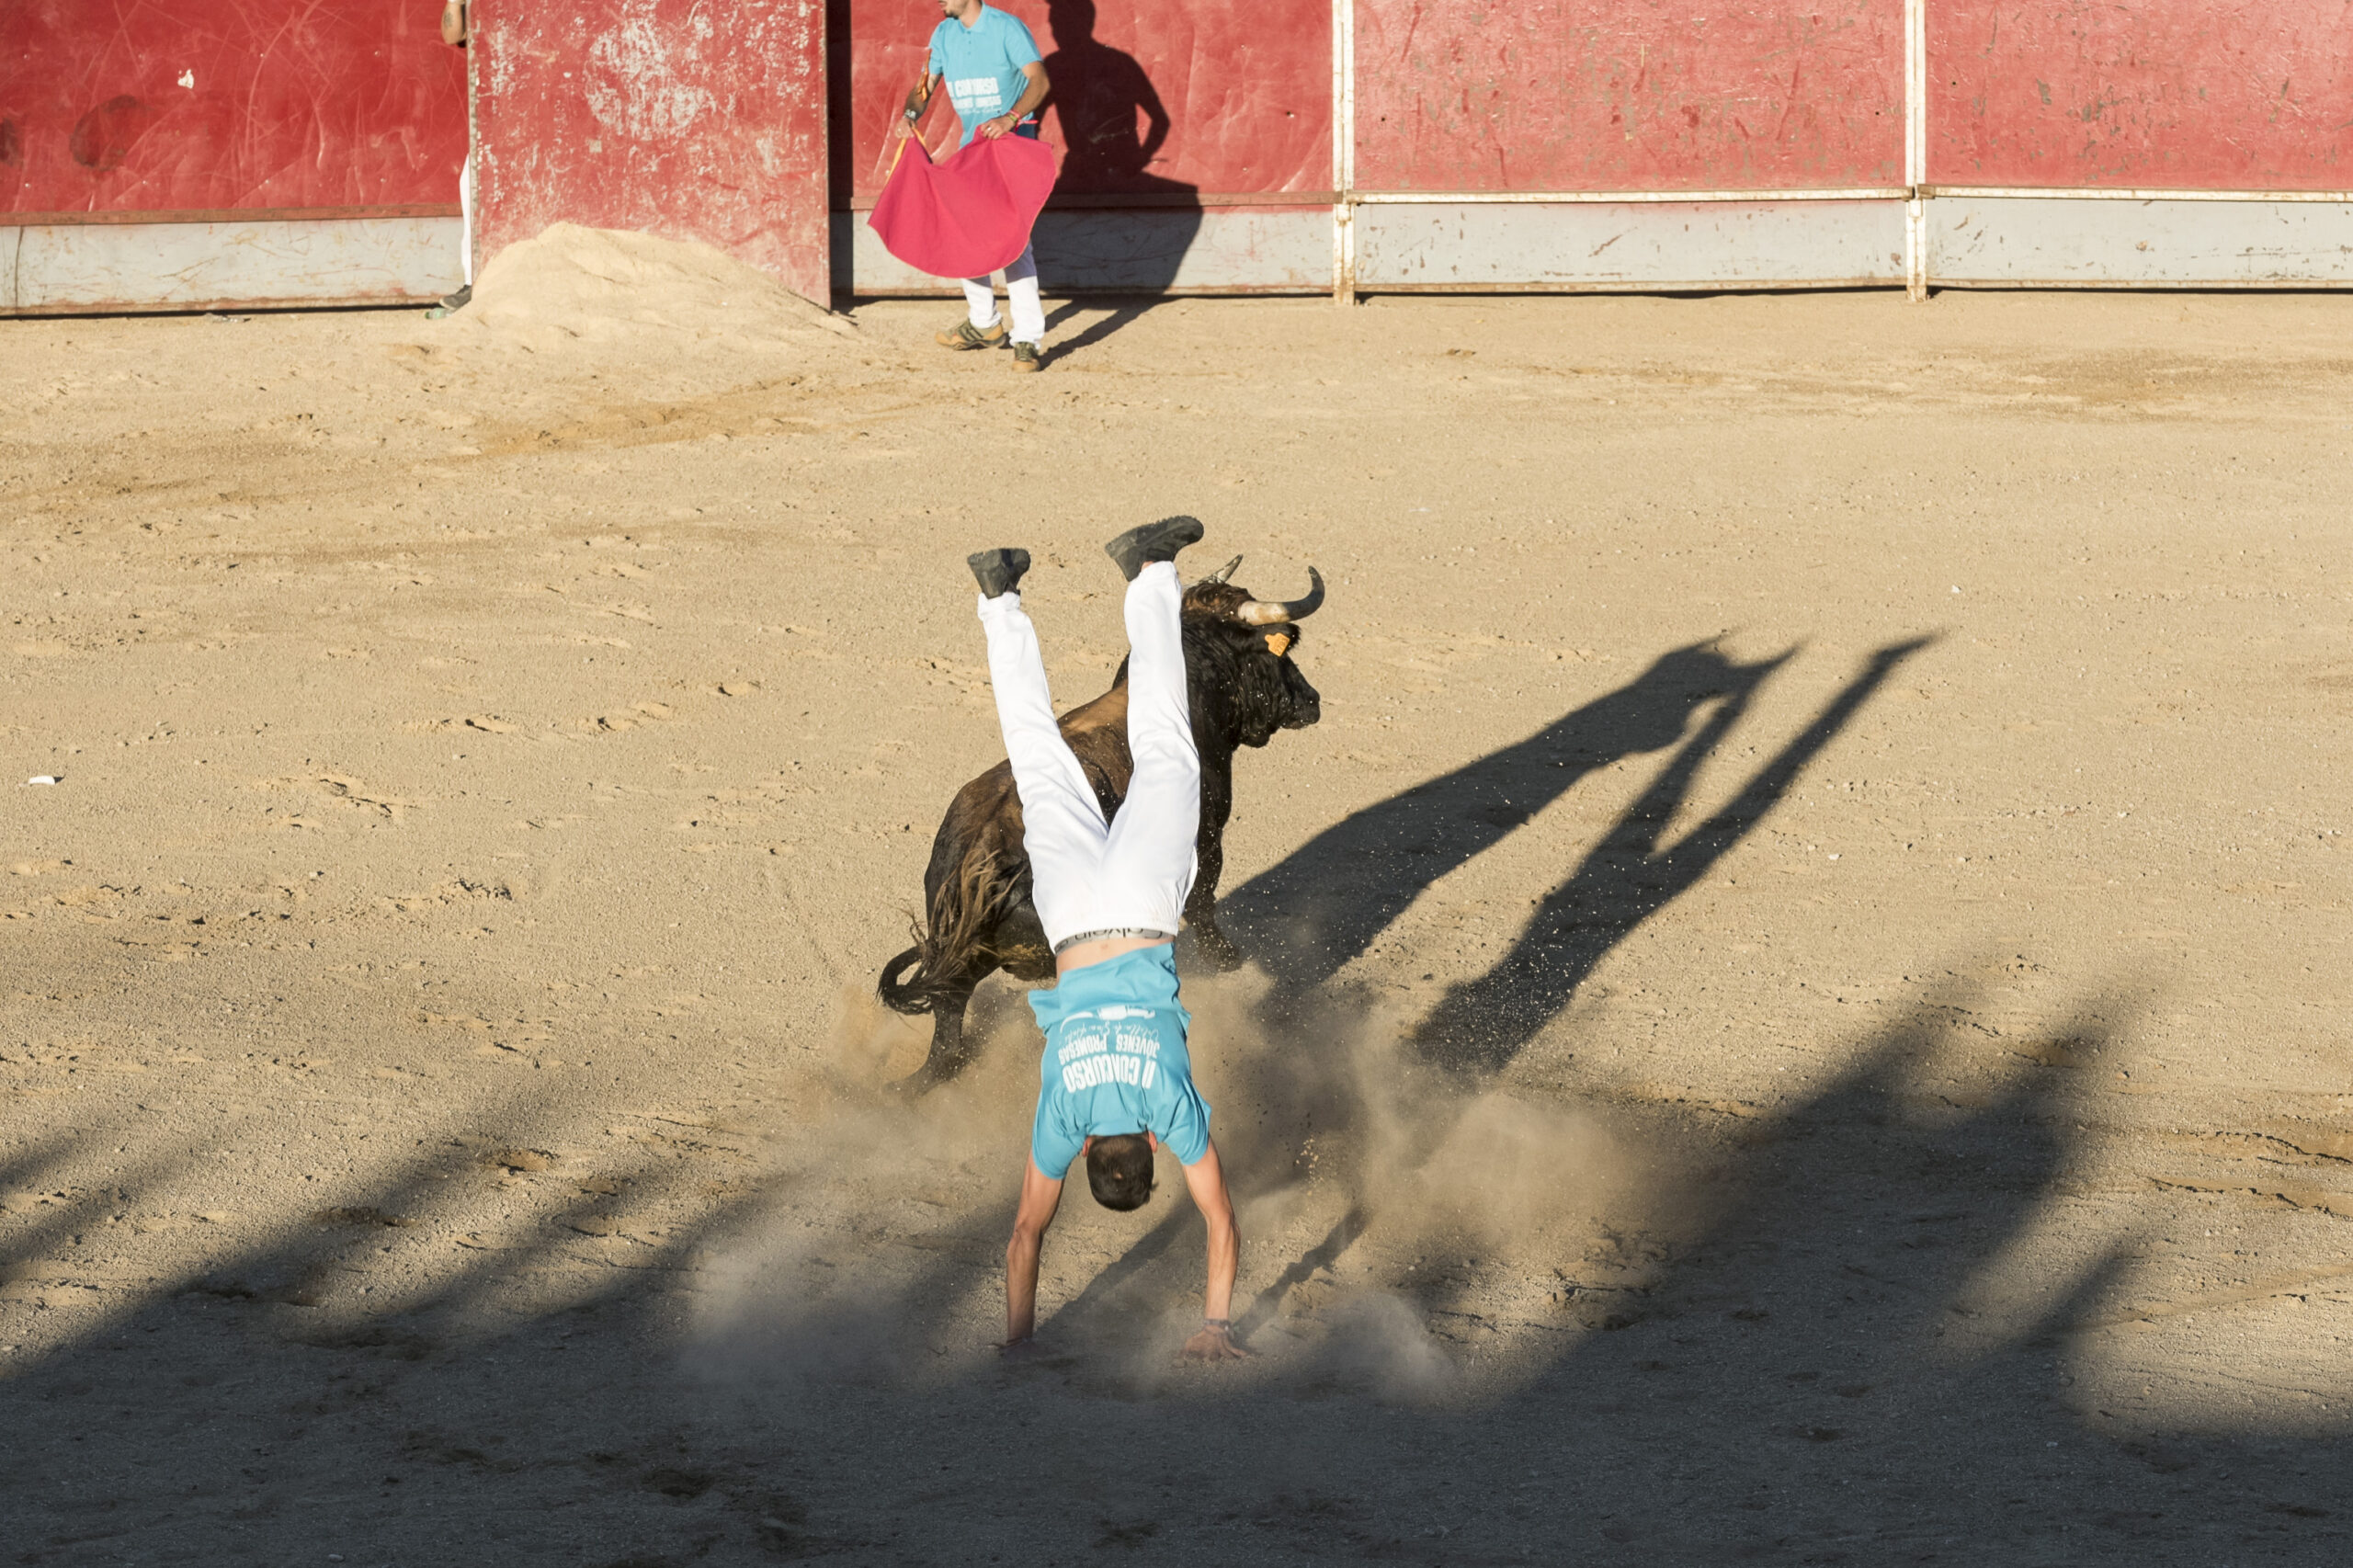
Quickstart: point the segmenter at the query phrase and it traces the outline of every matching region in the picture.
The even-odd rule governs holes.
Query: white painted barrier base
[[[1903,286],[1905,203],[1884,199],[1423,201],[1392,196],[1351,206],[1345,257],[1331,207],[1048,210],[1035,231],[1041,279],[1050,293],[1298,293],[1415,291],[1672,291]],[[427,302],[459,286],[460,220],[451,216],[0,226],[0,315]],[[1985,194],[1945,190],[1922,202],[1926,280],[1931,288],[2353,289],[2353,200]],[[834,214],[835,288],[845,295],[954,295],[956,284],[913,271],[885,253],[860,213]]]
[[[1354,210],[1355,287],[1359,290],[1683,290],[1901,285],[1905,281],[1904,205],[1901,200],[1854,200],[1417,204],[1392,198]]]
[[[1330,206],[1303,209],[1234,206],[1188,210],[1161,209],[1049,210],[1040,214],[1032,233],[1041,288],[1054,294],[1088,291],[1138,293],[1329,292],[1333,284],[1333,223]],[[840,293],[870,296],[957,294],[957,283],[916,271],[888,254],[866,221],[866,212],[833,214],[834,285]]]
[[[460,219],[450,216],[357,219],[0,226],[0,315],[426,302],[449,292],[461,282]]]
[[[1953,194],[1924,202],[1928,277],[1932,287],[2175,289],[2353,289],[2353,204],[2317,201],[2047,197],[1979,197]]]

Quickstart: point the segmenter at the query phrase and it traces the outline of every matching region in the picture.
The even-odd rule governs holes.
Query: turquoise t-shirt
[[[1030,1153],[1040,1172],[1062,1179],[1089,1136],[1151,1131],[1184,1165],[1195,1165],[1208,1153],[1211,1109],[1194,1087],[1186,1041],[1190,1015],[1179,1003],[1172,945],[1163,943],[1068,972],[1052,990],[1031,991],[1029,1001],[1047,1039]]]
[[[1021,67],[1042,60],[1032,35],[1023,21],[992,6],[985,5],[975,25],[969,28],[952,17],[940,22],[930,40],[930,74],[941,77],[964,130],[961,145],[971,143],[981,123],[1009,112],[1029,85]],[[1035,124],[1034,111],[1022,123]]]

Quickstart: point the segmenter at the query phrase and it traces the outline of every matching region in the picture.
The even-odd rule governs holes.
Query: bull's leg
[[[1222,767],[1204,767],[1200,824],[1195,848],[1198,871],[1183,914],[1192,930],[1197,949],[1219,972],[1229,972],[1244,963],[1244,954],[1221,929],[1215,920],[1216,893],[1222,869],[1222,835],[1232,806],[1230,754]]]
[[[1185,916],[1192,931],[1197,949],[1219,972],[1229,972],[1240,967],[1245,956],[1216,923],[1214,915],[1215,901],[1213,888],[1198,883],[1185,908]]]
[[[970,1063],[972,1047],[965,1031],[967,1008],[979,982],[996,967],[995,960],[976,960],[972,969],[932,979],[926,989],[935,1027],[926,1062],[914,1074],[895,1085],[900,1090],[919,1093],[950,1081]]]

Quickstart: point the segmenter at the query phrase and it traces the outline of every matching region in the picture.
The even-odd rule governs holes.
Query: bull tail
[[[919,944],[904,950],[888,961],[878,979],[877,994],[885,1006],[901,1014],[918,1015],[929,1011],[929,998],[923,982],[926,972],[921,963],[923,949]],[[911,966],[915,969],[913,978],[905,978]]]
[[[886,1006],[908,1015],[930,1010],[930,990],[940,979],[971,971],[974,952],[1019,894],[1019,877],[1006,875],[1002,858],[992,852],[969,855],[953,878],[941,885],[932,902],[929,921],[916,927],[917,945],[892,958],[878,983],[878,994]]]

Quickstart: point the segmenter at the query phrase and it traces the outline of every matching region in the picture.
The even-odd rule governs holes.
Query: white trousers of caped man
[[[1029,343],[1042,347],[1045,336],[1045,324],[1033,247],[1026,244],[1022,254],[1005,267],[1006,302],[1010,315],[1010,341]],[[997,325],[1000,319],[990,278],[962,279],[971,323],[976,328],[984,330]]]
[[[980,600],[995,703],[1025,821],[1025,846],[1032,869],[1032,900],[1050,944],[1058,949],[1075,938],[1101,932],[1176,934],[1197,872],[1195,848],[1199,810],[1199,764],[1191,729],[1180,620],[1181,583],[1173,562],[1146,564],[1127,589],[1124,610],[1130,645],[1127,734],[1134,769],[1124,802],[1108,824],[1084,769],[1057,727],[1037,635],[1017,592]]]

